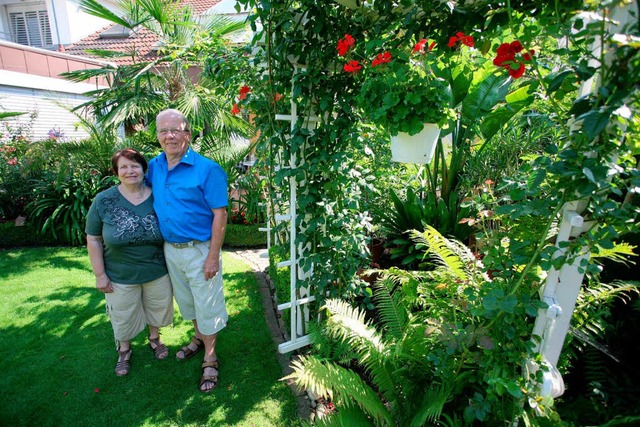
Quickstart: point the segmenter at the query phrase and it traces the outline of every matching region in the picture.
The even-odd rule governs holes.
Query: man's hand
[[[205,279],[206,280],[212,279],[219,272],[220,268],[219,257],[211,258],[208,257],[205,261],[203,270]]]

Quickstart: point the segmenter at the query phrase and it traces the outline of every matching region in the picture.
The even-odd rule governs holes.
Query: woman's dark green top
[[[88,213],[85,230],[88,235],[95,236],[102,236],[103,243],[105,271],[110,280],[116,283],[127,284],[141,284],[157,279],[167,273],[163,249],[163,239],[159,229],[157,217],[153,208],[153,193],[146,200],[138,205],[131,204],[120,192],[116,185],[98,194],[94,200]]]

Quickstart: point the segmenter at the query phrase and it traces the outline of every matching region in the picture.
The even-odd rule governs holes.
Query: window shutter
[[[10,18],[14,42],[25,45],[29,45],[29,42],[27,34],[24,13],[11,13]]]
[[[42,48],[51,47],[53,43],[51,33],[47,12],[45,11],[28,11],[24,12],[17,12],[9,13],[14,42],[21,44]]]

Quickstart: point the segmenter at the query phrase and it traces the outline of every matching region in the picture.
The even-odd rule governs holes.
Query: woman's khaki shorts
[[[147,324],[156,327],[162,327],[171,324],[173,320],[173,311],[172,288],[169,275],[164,275],[158,279],[142,284],[120,284],[112,282],[113,292],[105,294],[107,311],[113,327],[115,337],[117,341],[129,341],[142,331]]]

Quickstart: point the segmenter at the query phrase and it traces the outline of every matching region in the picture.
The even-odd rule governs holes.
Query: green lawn
[[[144,331],[135,341],[130,374],[124,377],[116,377],[113,372],[116,356],[111,326],[105,312],[104,296],[96,290],[85,248],[36,248],[0,251],[0,358],[2,365],[0,384],[0,425],[60,426],[75,425],[152,426],[286,426],[297,424],[295,397],[285,383],[279,380],[283,374],[264,318],[262,300],[255,275],[247,265],[228,254],[223,254],[225,290],[230,318],[228,326],[219,334],[217,350],[221,364],[219,384],[212,394],[204,394],[196,391],[200,375],[200,355],[186,362],[175,360],[176,350],[189,339],[192,328],[176,313],[173,327],[163,328],[162,337],[171,350],[170,358],[162,361],[156,360],[147,345]]]

